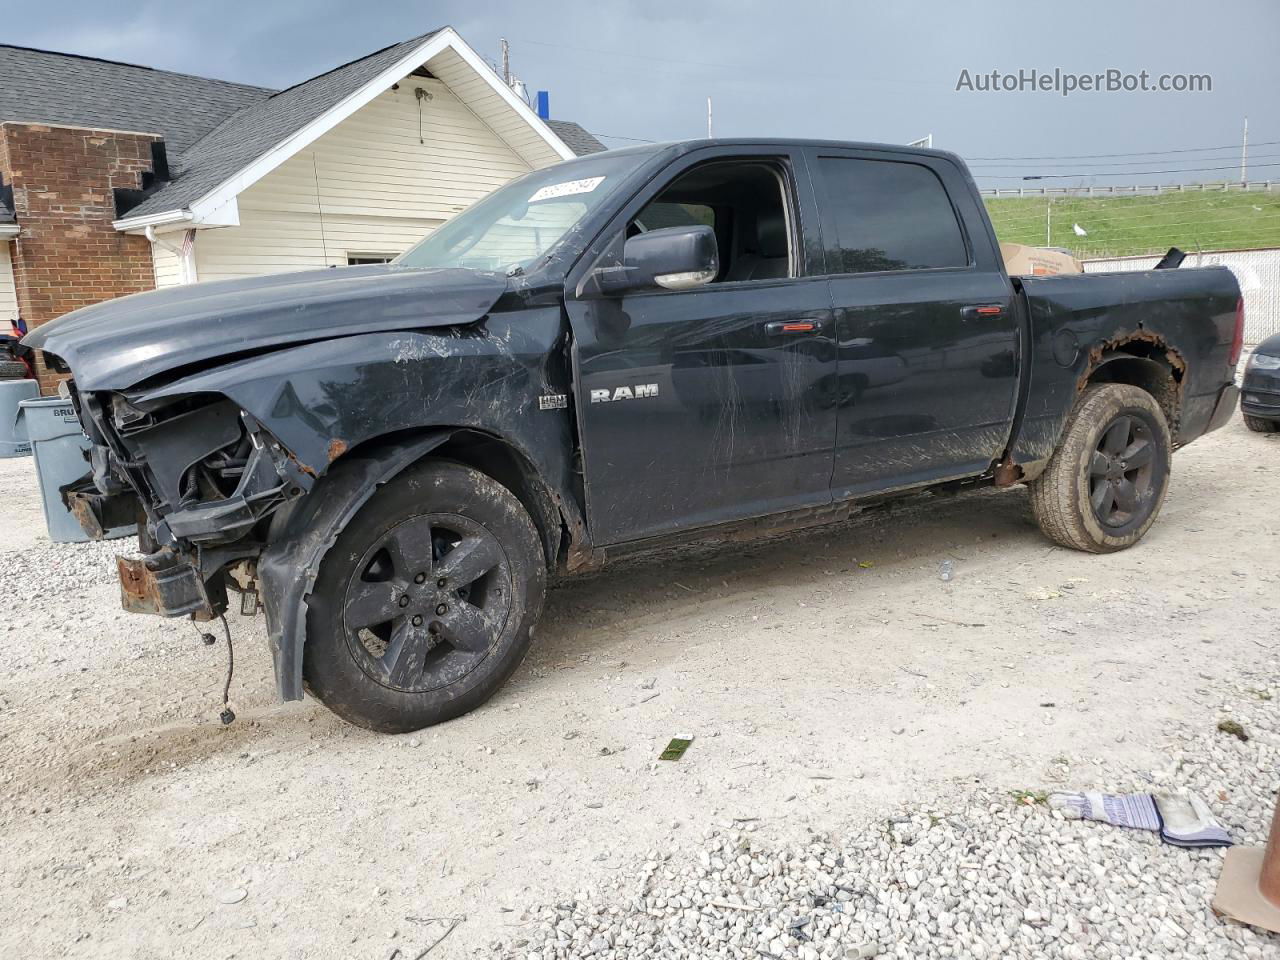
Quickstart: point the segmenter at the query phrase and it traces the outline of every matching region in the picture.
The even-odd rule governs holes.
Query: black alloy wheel
[[[458,462],[427,459],[410,467],[372,493],[325,554],[308,605],[303,677],[306,689],[343,718],[370,729],[400,734],[454,718],[476,707],[492,696],[515,670],[528,649],[545,596],[547,561],[538,530],[519,498],[493,478]]]
[[[1150,426],[1140,417],[1123,414],[1114,419],[1105,429],[1097,444],[1090,465],[1090,501],[1096,518],[1107,527],[1118,528],[1128,525],[1150,503],[1155,469],[1155,441]]]
[[[483,660],[511,613],[510,567],[498,538],[474,520],[455,514],[432,513],[407,519],[387,532],[369,548],[348,582],[343,611],[349,646],[365,674],[380,684],[406,693],[421,693],[440,688],[461,679]]]

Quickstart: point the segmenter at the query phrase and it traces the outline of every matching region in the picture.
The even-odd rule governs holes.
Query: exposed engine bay
[[[209,620],[226,610],[227,589],[255,593],[255,562],[265,543],[255,529],[281,506],[304,494],[315,480],[256,419],[222,396],[208,394],[170,397],[142,404],[124,392],[81,395],[70,385],[69,394],[93,442],[89,475],[62,490],[65,502],[91,535],[137,518],[142,559],[119,559],[124,606],[131,611]],[[233,576],[223,575],[226,567],[234,566]]]

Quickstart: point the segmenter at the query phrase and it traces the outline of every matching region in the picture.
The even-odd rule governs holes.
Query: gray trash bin
[[[19,405],[22,401],[39,396],[38,384],[32,379],[16,379],[14,380],[0,380],[0,458],[8,458],[31,455],[31,446],[26,435],[25,428],[19,416]]]
[[[19,404],[19,412],[32,446],[49,537],[56,542],[82,542],[90,539],[62,502],[59,488],[84,476],[89,467],[84,454],[90,447],[89,439],[84,435],[71,403],[61,398],[26,399]],[[126,536],[137,532],[133,524],[108,530],[107,538]]]

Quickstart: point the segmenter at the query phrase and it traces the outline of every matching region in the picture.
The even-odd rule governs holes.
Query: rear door
[[[589,523],[596,544],[616,543],[829,501],[835,425],[833,398],[836,363],[831,307],[821,256],[813,199],[802,152],[790,147],[703,149],[678,159],[620,213],[595,249],[620,251],[626,233],[697,221],[714,227],[721,253],[721,273],[712,284],[685,291],[642,290],[612,297],[583,297],[574,292],[585,274],[599,259],[577,265],[566,285],[566,307],[573,327],[576,392]]]
[[[839,408],[832,488],[835,498],[980,473],[1001,453],[1009,437],[1016,402],[1020,347],[1011,289],[969,180],[956,165],[941,157],[870,150],[813,148],[810,157],[820,208],[838,343]]]

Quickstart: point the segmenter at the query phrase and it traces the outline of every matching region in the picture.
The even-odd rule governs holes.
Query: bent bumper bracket
[[[122,606],[127,612],[153,614],[168,617],[192,615],[196,620],[209,620],[218,615],[226,606],[225,590],[218,596],[211,597],[196,568],[166,547],[139,560],[117,556],[117,566],[121,586]]]

